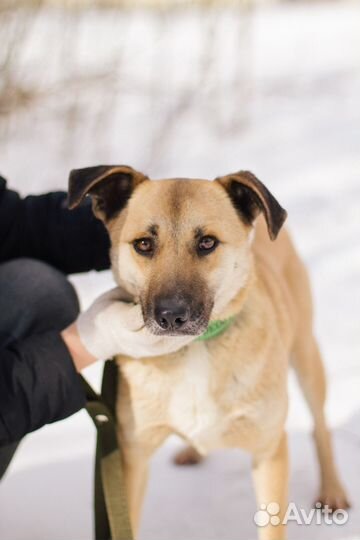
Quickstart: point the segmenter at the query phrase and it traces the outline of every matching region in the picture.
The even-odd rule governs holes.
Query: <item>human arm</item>
[[[6,347],[0,348],[0,446],[19,440],[26,434],[39,428],[44,425],[67,417],[81,409],[85,404],[85,396],[79,376],[74,365],[72,357],[59,332],[51,331],[40,334],[36,334],[23,340],[14,342]]]
[[[90,200],[70,212],[67,207],[67,195],[63,192],[56,192],[22,198],[18,193],[7,188],[6,180],[0,176],[0,263],[13,259],[23,257],[31,258],[43,261],[57,268],[67,274],[92,270],[102,270],[110,267],[109,252],[110,243],[107,231],[102,223],[93,215]]]

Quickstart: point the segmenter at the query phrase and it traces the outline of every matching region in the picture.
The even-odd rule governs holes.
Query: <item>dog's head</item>
[[[271,240],[275,239],[286,217],[286,213],[265,186],[250,172],[239,172],[209,181],[194,179],[171,179],[159,181],[151,181],[143,174],[127,166],[99,166],[71,171],[69,185],[69,208],[77,207],[86,195],[92,196],[94,214],[104,221],[111,238],[111,256],[113,272],[117,282],[135,297],[141,303],[145,324],[153,333],[167,335],[201,334],[207,327],[211,316],[215,318],[246,284],[251,270],[251,243],[253,223],[259,213],[263,213]]]

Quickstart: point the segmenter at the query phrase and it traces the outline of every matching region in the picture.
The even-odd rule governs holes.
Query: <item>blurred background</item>
[[[240,169],[250,169],[271,189],[289,213],[288,226],[311,272],[316,308],[316,331],[324,356],[329,379],[328,417],[334,432],[339,467],[353,504],[348,523],[340,527],[290,525],[290,539],[360,540],[360,327],[359,322],[360,294],[360,8],[358,1],[272,1],[70,0],[0,0],[0,168],[10,187],[24,194],[66,189],[69,169],[101,163],[127,163],[153,177],[188,176],[210,178]],[[85,411],[68,420],[46,427],[24,440],[0,489],[0,539],[9,540],[89,540],[92,536],[92,475],[95,434]],[[141,540],[251,540],[257,537],[252,517],[256,508],[251,482],[249,457],[239,452],[218,452],[198,467],[184,470],[173,466],[170,459],[180,442],[172,438],[154,459],[150,485],[142,523]],[[317,494],[318,482],[309,416],[294,380],[290,376],[291,404],[289,423],[291,454],[291,499],[308,511]],[[101,291],[112,286],[111,272],[72,276],[84,307]],[[89,379],[97,386],[102,368],[99,364],[86,372]]]

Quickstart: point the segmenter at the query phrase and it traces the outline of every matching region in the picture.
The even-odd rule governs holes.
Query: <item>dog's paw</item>
[[[204,457],[200,455],[197,451],[197,450],[192,447],[187,447],[177,453],[174,458],[174,463],[177,465],[194,465],[202,461]]]
[[[351,505],[344,489],[339,485],[322,490],[319,497],[315,502],[314,506],[323,508],[327,506],[334,511],[337,510],[343,510],[350,509]]]

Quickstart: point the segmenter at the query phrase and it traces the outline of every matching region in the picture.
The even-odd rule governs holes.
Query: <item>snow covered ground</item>
[[[295,3],[259,9],[242,17],[229,10],[208,15],[195,11],[157,16],[141,11],[120,16],[92,11],[76,19],[76,52],[66,47],[67,38],[74,30],[72,19],[55,11],[42,13],[33,22],[25,53],[19,60],[16,76],[29,87],[37,80],[44,92],[28,109],[19,111],[9,122],[0,122],[1,173],[9,178],[11,186],[25,194],[65,188],[68,169],[102,162],[131,164],[154,177],[175,176],[213,177],[242,168],[253,170],[273,191],[289,213],[288,225],[311,273],[316,307],[316,328],[329,376],[328,417],[334,431],[339,466],[353,504],[348,523],[340,527],[290,525],[290,538],[297,540],[360,540],[360,328],[358,311],[360,307],[360,8],[356,2],[344,2]],[[43,429],[24,440],[0,489],[0,540],[88,540],[91,536],[91,484],[94,432],[84,411],[69,419]],[[155,456],[141,533],[141,540],[249,540],[257,537],[252,517],[255,510],[248,456],[238,452],[218,452],[197,468],[176,469],[170,460],[178,441],[172,440]],[[309,432],[309,417],[295,382],[290,378],[291,404],[289,419],[291,454],[291,500],[307,510],[317,493],[316,462]],[[112,284],[109,272],[72,277],[84,305]],[[88,369],[89,379],[97,385],[102,366]]]

